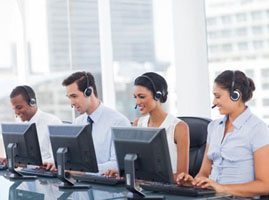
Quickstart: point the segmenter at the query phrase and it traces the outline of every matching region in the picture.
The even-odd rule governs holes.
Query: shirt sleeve
[[[269,144],[269,130],[266,124],[262,122],[261,122],[252,128],[254,129],[250,130],[254,132],[253,133],[250,139],[250,141],[252,148],[253,152],[254,152],[260,148],[268,144]]]
[[[102,174],[103,173],[107,170],[110,169],[118,169],[116,157],[114,144],[113,139],[113,135],[112,137],[110,153],[110,156],[109,161],[106,162],[101,164],[98,164],[99,172],[100,173]],[[114,127],[118,127],[122,126],[126,127],[131,126],[131,125],[128,119],[123,117],[115,121],[114,126]],[[110,129],[111,134],[112,136],[112,129]]]

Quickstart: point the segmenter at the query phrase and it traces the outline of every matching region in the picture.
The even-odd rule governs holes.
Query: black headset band
[[[31,97],[29,92],[26,86],[21,86],[24,90],[28,98],[29,98],[29,103],[31,100],[32,99],[36,99],[33,97]]]
[[[86,88],[86,90],[89,86],[89,79],[87,73],[88,72],[84,72],[84,75],[86,79],[86,85],[87,83]]]
[[[157,91],[156,88],[156,87],[153,81],[149,76],[145,75],[141,75],[140,77],[143,77],[150,81],[151,85],[152,85],[154,92],[155,95]]]

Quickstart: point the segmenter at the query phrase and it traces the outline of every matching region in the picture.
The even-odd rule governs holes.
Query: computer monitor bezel
[[[149,181],[153,181],[169,183],[173,183],[173,175],[169,151],[167,139],[166,132],[164,128],[153,128],[131,127],[113,127],[112,130],[113,138],[115,149],[119,170],[120,176],[125,174],[126,186],[128,190],[132,193],[133,198],[146,198],[144,194],[138,191],[135,187],[135,178]],[[161,199],[164,197],[155,197]],[[147,197],[148,199],[153,197]]]
[[[65,177],[65,170],[70,170],[86,172],[98,172],[97,157],[96,159],[94,144],[91,132],[92,128],[90,124],[84,125],[80,125],[63,124],[59,125],[48,125],[50,136],[51,144],[55,161],[58,171],[58,178],[63,181],[63,184],[59,186],[61,190],[62,189],[72,189],[76,188],[83,189],[87,189],[91,186],[75,185],[69,180]],[[88,157],[84,155],[86,150],[87,152]],[[83,146],[84,150],[80,150]],[[86,158],[87,162],[84,162]],[[81,152],[84,151],[84,154]]]
[[[14,169],[16,164],[37,165],[42,165],[42,160],[40,148],[37,131],[35,123],[1,123],[3,139],[6,153],[8,161],[8,168],[11,173],[7,178],[14,179],[29,179],[36,178],[36,176],[29,176],[23,175]]]

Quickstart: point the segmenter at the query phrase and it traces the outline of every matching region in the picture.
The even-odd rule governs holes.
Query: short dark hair
[[[242,71],[237,70],[235,71],[227,70],[223,72],[216,77],[214,82],[216,83],[222,88],[228,90],[231,94],[232,87],[232,83],[234,78],[234,90],[239,90],[242,96],[242,101],[245,102],[249,101],[252,97],[253,96],[253,92],[255,89],[255,85],[252,79],[246,76]]]
[[[30,86],[26,85],[20,85],[22,86],[18,86],[13,89],[10,95],[10,98],[17,97],[15,96],[22,95],[23,98],[27,103],[30,102],[31,99],[35,99],[36,101],[36,96],[34,91]]]
[[[78,87],[79,91],[84,92],[87,87],[87,77],[88,79],[88,87],[92,87],[95,96],[98,97],[95,81],[94,76],[89,72],[75,72],[66,78],[62,83],[63,86],[67,86],[76,82]]]
[[[168,86],[166,80],[160,75],[154,72],[147,72],[140,76],[135,79],[134,85],[139,85],[145,87],[151,91],[153,95],[154,96],[157,91],[160,91],[162,94],[160,101],[162,103],[166,102],[168,93]],[[152,82],[148,79],[149,78],[152,80]],[[147,76],[148,78],[146,78]],[[153,84],[151,83],[153,82]],[[154,86],[152,85],[154,84]],[[155,86],[155,90],[154,88]]]

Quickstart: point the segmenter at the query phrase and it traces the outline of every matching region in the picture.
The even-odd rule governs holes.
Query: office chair
[[[189,127],[190,139],[189,161],[189,174],[195,177],[196,175],[199,171],[202,163],[205,150],[206,146],[207,134],[207,127],[209,123],[211,120],[207,118],[193,117],[177,117],[187,123]]]

